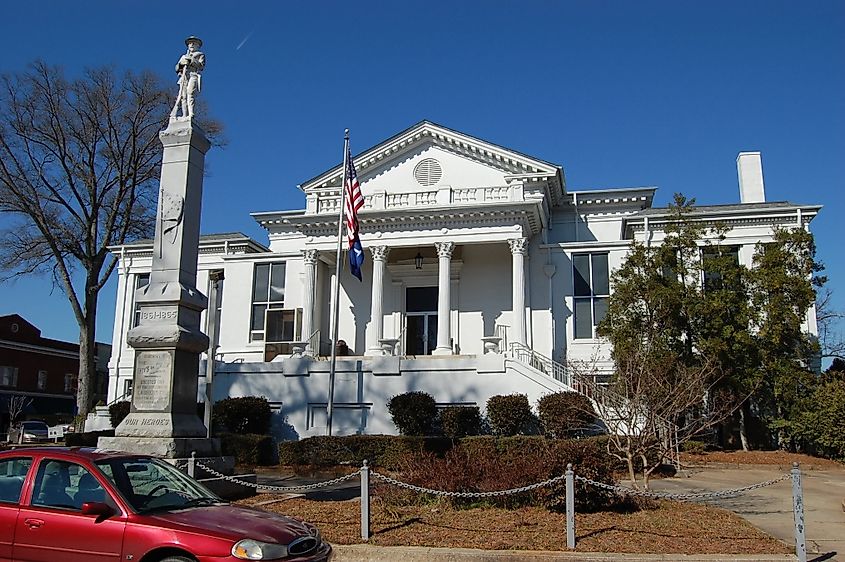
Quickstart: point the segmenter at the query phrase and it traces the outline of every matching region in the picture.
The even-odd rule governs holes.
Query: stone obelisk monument
[[[207,306],[207,298],[196,289],[197,263],[205,152],[211,147],[203,130],[193,122],[194,96],[198,90],[205,59],[199,48],[203,43],[194,36],[185,40],[189,51],[180,58],[176,68],[179,78],[179,94],[167,128],[158,134],[164,147],[150,283],[135,294],[140,310],[140,323],[128,332],[127,341],[134,349],[133,393],[130,413],[116,429],[114,437],[99,439],[99,447],[158,455],[171,459],[188,457],[194,451],[201,457],[220,456],[219,440],[206,438],[206,429],[197,414],[198,367],[200,353],[208,349],[208,338],[200,329],[200,314]]]

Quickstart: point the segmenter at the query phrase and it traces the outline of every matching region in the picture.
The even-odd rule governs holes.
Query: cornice
[[[485,207],[449,207],[404,209],[362,213],[358,215],[362,237],[374,232],[391,232],[462,227],[505,226],[517,224],[523,227],[525,232],[535,234],[539,231],[542,225],[541,211],[536,202],[519,202],[521,203],[490,204]],[[272,233],[276,231],[296,232],[306,236],[318,236],[337,235],[337,217],[330,214],[290,216],[274,216],[265,213],[264,217],[256,217],[260,225]]]

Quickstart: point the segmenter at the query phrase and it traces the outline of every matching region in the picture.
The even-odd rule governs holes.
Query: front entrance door
[[[429,355],[435,349],[437,340],[437,311],[438,291],[437,287],[412,287],[406,289],[406,318],[405,355]]]

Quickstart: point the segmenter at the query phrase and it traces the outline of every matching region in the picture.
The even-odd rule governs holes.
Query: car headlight
[[[244,539],[237,542],[232,548],[231,554],[236,558],[244,560],[272,560],[285,557],[288,555],[286,546],[277,544],[263,542],[251,539]]]

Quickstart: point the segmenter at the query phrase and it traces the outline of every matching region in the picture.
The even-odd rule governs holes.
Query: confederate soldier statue
[[[181,106],[181,118],[191,119],[194,115],[194,95],[201,90],[201,72],[204,68],[205,62],[205,55],[198,50],[202,45],[202,41],[194,35],[186,39],[187,52],[181,56],[176,65],[175,69],[179,77],[179,93],[172,111],[170,117],[175,119]]]

